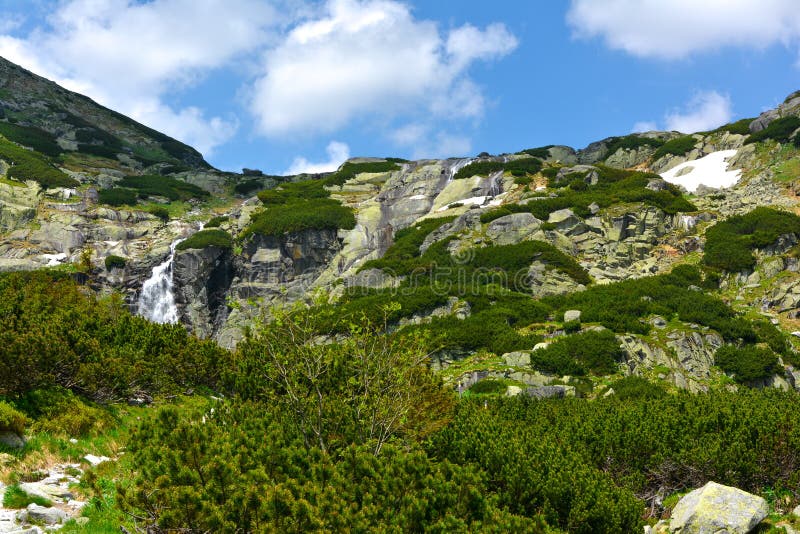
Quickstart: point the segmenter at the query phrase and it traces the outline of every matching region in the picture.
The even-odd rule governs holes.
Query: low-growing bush
[[[229,216],[213,216],[204,226],[204,228],[218,228],[223,223],[229,220]]]
[[[238,182],[234,187],[234,193],[241,195],[247,195],[264,187],[262,180],[258,179],[251,179]]]
[[[152,215],[153,215],[165,222],[169,221],[170,217],[170,214],[168,209],[162,206],[150,206],[147,211]]]
[[[528,154],[528,155],[545,160],[550,157],[550,149],[555,145],[548,145],[546,146],[522,150],[520,153]]]
[[[244,237],[254,234],[273,236],[279,236],[287,233],[298,232],[310,229],[328,229],[333,230],[354,228],[356,221],[352,209],[344,206],[332,199],[325,198],[314,201],[307,201],[293,202],[282,205],[267,208],[263,211],[253,215],[251,223],[243,232]]]
[[[0,137],[0,158],[11,164],[8,173],[8,177],[21,181],[31,180],[40,184],[43,188],[66,187],[77,187],[79,182],[53,166],[43,155],[16,145]]]
[[[174,178],[157,175],[145,175],[141,176],[128,176],[122,179],[117,185],[121,187],[136,190],[140,197],[155,196],[159,196],[164,197],[172,201],[195,199],[205,199],[211,196],[209,192],[193,184]]]
[[[763,130],[753,133],[745,140],[745,144],[760,142],[767,140],[774,140],[780,143],[785,143],[789,141],[792,135],[800,126],[800,117],[794,116],[788,116],[774,120]]]
[[[390,158],[382,162],[370,162],[358,163],[346,162],[335,172],[327,176],[324,180],[325,184],[331,186],[340,186],[357,175],[363,173],[385,173],[401,169],[399,163],[405,160]]]
[[[461,168],[453,177],[455,179],[461,179],[470,178],[477,175],[484,176],[500,171],[503,171],[505,167],[504,163],[496,161],[482,160],[473,162]]]
[[[731,345],[724,345],[715,352],[715,364],[728,374],[732,374],[735,381],[744,384],[749,384],[766,379],[780,371],[780,366],[776,355],[769,349],[756,346],[748,346],[738,347]]]
[[[667,155],[672,155],[681,156],[687,153],[693,149],[697,143],[693,136],[689,135],[684,136],[673,139],[663,144],[653,155],[653,160],[656,160]]]
[[[179,243],[176,248],[177,250],[198,249],[206,248],[211,246],[230,249],[233,245],[233,239],[229,233],[218,229],[208,229],[199,231]]]
[[[109,255],[104,259],[106,269],[109,271],[119,268],[120,269],[125,267],[126,263],[126,258],[120,256],[114,255]]]
[[[119,187],[111,187],[113,188],[99,190],[98,195],[98,201],[101,203],[116,207],[126,205],[132,206],[136,204],[138,200],[138,196],[137,192],[131,189]]]
[[[8,123],[0,121],[0,134],[12,141],[20,145],[31,148],[37,152],[53,158],[58,157],[63,151],[56,141],[55,136],[41,129],[34,127]]]
[[[656,399],[664,397],[667,393],[662,386],[639,376],[630,375],[610,383],[610,387],[614,392],[613,398],[620,400],[627,400],[631,399],[635,400]]]
[[[738,121],[724,125],[714,130],[706,133],[711,134],[725,132],[741,135],[750,135],[749,125],[756,119],[752,118],[745,118]]]
[[[756,262],[751,249],[766,247],[774,243],[782,234],[800,234],[800,217],[792,213],[764,207],[760,207],[744,215],[734,216],[719,222],[706,231],[706,243],[703,260],[706,265],[732,272],[736,272],[752,268]]]
[[[657,148],[664,144],[663,140],[641,136],[639,135],[633,134],[627,136],[617,137],[613,138],[607,142],[607,150],[606,157],[613,155],[620,149],[635,150],[645,146],[655,148]]]
[[[23,435],[27,422],[27,417],[12,406],[4,401],[0,400],[0,431],[11,431],[19,435]]]
[[[589,331],[560,338],[553,342],[545,348],[538,349],[531,354],[531,365],[535,370],[562,375],[576,375],[581,376],[590,373],[600,375],[613,374],[617,369],[617,363],[621,360],[623,353],[613,332],[606,330],[601,331]]]

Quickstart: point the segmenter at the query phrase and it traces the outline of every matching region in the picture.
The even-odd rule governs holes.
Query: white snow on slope
[[[724,150],[711,153],[699,159],[683,163],[660,175],[667,182],[681,186],[691,193],[695,192],[700,184],[713,188],[724,188],[733,186],[738,182],[741,176],[741,170],[728,171],[728,164],[727,160],[736,154],[737,150]]]

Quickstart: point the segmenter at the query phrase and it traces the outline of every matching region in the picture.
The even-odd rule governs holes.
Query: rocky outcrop
[[[672,511],[669,529],[672,534],[718,534],[723,532],[733,534],[746,534],[754,530],[770,511],[765,499],[733,487],[726,486],[710,481],[706,485],[687,494],[680,500]]]
[[[175,302],[181,312],[181,320],[191,331],[200,337],[211,337],[224,321],[227,315],[226,297],[233,278],[233,261],[231,249],[214,246],[210,246],[202,249],[188,249],[176,253],[173,265],[173,277]]]
[[[800,116],[800,91],[796,91],[788,96],[783,103],[776,108],[761,113],[750,125],[750,132],[756,132],[761,131],[768,127],[770,123],[777,119],[788,116]]]

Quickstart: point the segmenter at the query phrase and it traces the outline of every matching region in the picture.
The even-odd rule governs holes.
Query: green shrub
[[[669,154],[679,156],[684,155],[693,149],[697,143],[696,139],[690,135],[683,136],[673,139],[663,144],[653,155],[653,160],[656,160]]]
[[[528,154],[528,155],[545,160],[550,157],[550,149],[555,145],[548,145],[546,146],[522,150],[520,153]]]
[[[169,221],[170,217],[170,213],[169,213],[168,209],[162,206],[151,206],[148,208],[148,212],[153,215],[165,222]]]
[[[109,147],[104,145],[94,144],[78,143],[78,152],[82,153],[114,160],[116,159],[121,150],[113,147]]]
[[[188,238],[180,242],[175,249],[179,250],[196,249],[201,249],[213,246],[216,247],[230,249],[233,245],[233,241],[231,235],[223,230],[215,229],[203,230],[197,232]]]
[[[141,176],[128,176],[122,179],[117,185],[121,187],[136,190],[139,196],[143,198],[149,196],[158,196],[165,197],[172,201],[195,199],[205,199],[211,197],[209,192],[193,184],[174,178],[166,177],[158,175],[145,175]]]
[[[627,400],[631,399],[635,400],[656,399],[664,397],[667,393],[662,386],[641,377],[630,375],[615,381],[610,384],[615,393],[613,398],[619,400]]]
[[[477,175],[484,176],[500,171],[504,170],[505,166],[502,162],[482,160],[480,161],[473,162],[461,168],[453,177],[455,179],[461,179],[470,178]]]
[[[5,431],[11,431],[19,435],[23,435],[27,422],[26,416],[4,401],[0,400],[0,430]]]
[[[116,207],[124,205],[135,206],[138,200],[138,195],[136,191],[131,189],[119,187],[114,187],[109,189],[101,189],[98,193],[98,201],[101,203]]]
[[[556,339],[548,347],[534,351],[531,355],[531,366],[537,370],[560,375],[583,375],[590,373],[601,375],[613,374],[617,369],[617,362],[622,359],[623,353],[613,332],[606,330],[601,331],[589,331]]]
[[[610,156],[616,153],[619,149],[635,150],[645,146],[656,148],[664,144],[663,140],[640,136],[635,134],[631,135],[611,138],[607,143],[607,150],[606,157]]]
[[[243,232],[244,237],[254,234],[273,236],[279,236],[287,233],[298,232],[310,229],[328,229],[333,230],[354,228],[356,221],[352,209],[344,206],[332,199],[319,199],[315,201],[300,201],[267,208],[263,211],[253,215],[251,223]]]
[[[264,187],[263,181],[259,179],[251,179],[238,182],[234,187],[234,193],[241,195],[247,195]]]
[[[783,234],[800,233],[800,217],[791,213],[764,207],[760,207],[744,215],[734,216],[719,222],[706,231],[706,243],[703,260],[706,265],[732,272],[736,272],[752,268],[756,262],[751,250],[755,248],[762,248],[772,244]]]
[[[110,255],[105,258],[105,266],[108,271],[110,271],[116,268],[120,269],[125,267],[126,263],[126,258],[120,256],[114,255]]]
[[[23,509],[32,504],[36,504],[40,506],[51,507],[53,502],[37,495],[28,494],[19,486],[15,484],[6,488],[3,497],[3,507],[10,509]]]
[[[484,379],[479,381],[470,387],[469,390],[471,394],[482,395],[500,395],[505,394],[507,387],[505,383],[501,381],[492,379]]]
[[[405,160],[390,158],[382,162],[370,162],[358,163],[346,162],[335,172],[327,176],[324,180],[325,184],[329,186],[340,186],[357,175],[363,173],[386,173],[399,170],[401,166],[397,163]]]
[[[454,221],[455,217],[450,216],[423,220],[414,225],[397,231],[393,243],[380,259],[366,261],[359,271],[373,268],[391,271],[397,274],[403,274],[411,272],[418,264],[414,259],[421,257],[420,247],[429,234],[444,224]]]
[[[0,122],[0,134],[12,141],[20,145],[31,148],[37,152],[53,158],[58,157],[64,150],[57,144],[55,136],[45,131],[35,127]]]
[[[743,384],[750,384],[770,377],[781,370],[777,357],[770,349],[754,346],[737,347],[732,345],[724,345],[715,351],[715,364],[727,373],[733,375],[734,380]]]
[[[204,226],[204,228],[218,228],[223,223],[229,220],[229,216],[213,216]]]
[[[649,181],[660,177],[653,174],[635,171],[620,170],[598,165],[599,180],[597,184],[584,187],[574,180],[583,177],[567,175],[570,179],[552,185],[566,185],[573,181],[579,190],[561,189],[555,197],[538,197],[531,199],[525,204],[509,204],[486,211],[481,215],[481,222],[486,223],[512,213],[526,212],[546,221],[550,213],[569,207],[579,216],[586,217],[592,215],[588,207],[594,202],[603,208],[622,203],[640,202],[657,207],[668,213],[696,211],[696,207],[686,200],[675,186],[669,184],[665,190],[653,191],[647,188]]]
[[[32,390],[26,393],[15,401],[16,406],[35,420],[31,427],[32,431],[38,433],[44,432],[54,436],[73,437],[96,435],[112,427],[115,419],[108,412],[81,399],[68,389],[58,388]]]
[[[724,125],[707,133],[711,134],[724,132],[728,132],[732,134],[745,135],[750,135],[749,125],[756,119],[752,118],[746,118],[735,122]]]
[[[762,142],[766,140],[774,140],[780,143],[785,143],[789,141],[792,135],[800,126],[800,117],[794,116],[788,116],[774,120],[764,129],[758,132],[753,133],[745,140],[745,144],[757,142]]]

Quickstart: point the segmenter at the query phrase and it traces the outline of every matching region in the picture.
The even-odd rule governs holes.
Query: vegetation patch
[[[275,236],[312,229],[351,229],[355,227],[355,217],[352,210],[333,199],[329,198],[330,193],[325,188],[325,182],[320,180],[306,180],[308,181],[284,183],[274,189],[261,191],[257,196],[264,204],[263,210],[253,215],[250,225],[242,233],[243,238],[255,234]]]
[[[540,147],[527,149],[521,151],[520,153],[528,154],[528,155],[545,160],[550,157],[550,149],[555,145],[548,145]]]
[[[800,217],[791,213],[764,207],[760,207],[744,215],[734,216],[719,222],[706,231],[706,243],[703,260],[706,265],[732,272],[754,268],[756,260],[752,253],[753,249],[765,247],[774,244],[778,237],[785,234],[800,233]]]
[[[562,187],[555,197],[536,197],[525,204],[509,204],[484,212],[481,216],[481,222],[486,223],[512,213],[526,212],[546,221],[551,213],[566,208],[571,208],[578,216],[587,217],[591,215],[589,204],[596,203],[602,208],[621,203],[641,202],[661,209],[667,213],[690,212],[697,208],[683,197],[679,189],[670,183],[661,191],[654,191],[647,188],[649,181],[661,178],[656,174],[615,169],[598,165],[599,175],[598,184],[566,189]],[[556,184],[564,186],[576,183],[575,176],[568,181]]]
[[[793,134],[800,126],[800,117],[794,116],[787,116],[773,121],[763,130],[753,133],[745,140],[745,144],[747,144],[769,140],[774,140],[780,143],[785,143],[791,140]]]
[[[536,158],[523,158],[503,163],[504,162],[485,160],[477,161],[463,167],[454,175],[453,179],[463,179],[478,175],[479,176],[487,176],[493,173],[502,171],[509,172],[516,177],[520,177],[539,172],[542,167],[542,163],[540,159]]]
[[[622,359],[623,353],[613,332],[608,330],[598,331],[589,331],[560,338],[544,348],[536,350],[531,353],[531,366],[536,370],[559,375],[571,375],[582,376],[587,374],[606,375],[616,373],[618,366],[618,362]]]
[[[197,232],[178,244],[176,250],[198,249],[202,249],[213,246],[221,248],[230,249],[233,245],[233,239],[229,233],[218,229],[205,229]]]
[[[641,136],[633,134],[633,135],[624,136],[611,138],[607,143],[607,156],[611,156],[621,149],[632,150],[637,150],[643,147],[648,147],[657,148],[663,145],[664,141],[658,139]]]
[[[726,132],[733,134],[744,135],[750,135],[750,131],[749,126],[756,118],[746,118],[735,122],[724,125],[707,133],[708,134],[712,134]]]
[[[31,148],[37,152],[53,158],[58,157],[64,150],[57,144],[55,136],[41,129],[35,127],[18,125],[0,121],[0,134],[12,141],[25,147]]]
[[[357,175],[363,173],[385,173],[395,171],[401,168],[399,164],[402,160],[390,158],[385,161],[357,163],[346,162],[335,172],[324,178],[325,185],[332,186],[340,186]]]
[[[671,155],[682,156],[691,151],[697,143],[697,141],[692,135],[686,135],[668,141],[658,148],[653,155],[653,160],[659,159],[667,155]]]
[[[667,394],[664,388],[660,385],[638,376],[630,375],[615,381],[610,384],[610,388],[614,390],[614,398],[623,401],[628,400],[641,401],[651,399],[658,399],[662,398]]]
[[[755,346],[738,347],[731,345],[724,345],[715,352],[715,364],[728,374],[731,374],[738,383],[749,384],[766,379],[777,373],[781,370],[777,357],[772,351],[766,348]]]
[[[417,258],[421,256],[420,247],[429,234],[443,225],[456,219],[452,216],[422,220],[414,225],[397,231],[394,237],[394,242],[380,259],[369,260],[358,270],[379,269],[396,273],[408,273],[417,267]]]
[[[146,175],[142,176],[129,176],[122,179],[117,185],[120,187],[135,190],[140,198],[145,198],[149,196],[159,196],[167,198],[171,201],[195,199],[205,199],[211,197],[209,192],[193,184],[174,178],[166,177],[158,175]]]
[[[0,138],[0,158],[6,161],[11,165],[7,176],[20,181],[32,180],[38,183],[44,188],[67,187],[77,187],[80,183],[55,167],[41,154],[21,147],[3,138]]]
[[[32,495],[26,492],[18,485],[11,485],[5,489],[5,492],[3,496],[3,507],[9,509],[23,509],[32,504],[36,504],[40,506],[48,507],[52,507],[52,501],[37,495]]]
[[[220,227],[220,225],[229,220],[229,216],[213,216],[204,226],[204,228],[216,228]]]
[[[19,435],[23,435],[27,422],[27,417],[12,406],[4,401],[0,400],[0,431],[10,431]]]
[[[138,198],[138,192],[132,189],[120,187],[115,187],[107,189],[102,189],[98,191],[98,202],[115,207],[126,205],[132,206],[136,205]]]
[[[109,255],[104,259],[105,266],[108,271],[115,269],[121,269],[125,267],[126,263],[126,258],[120,256],[114,255]]]

